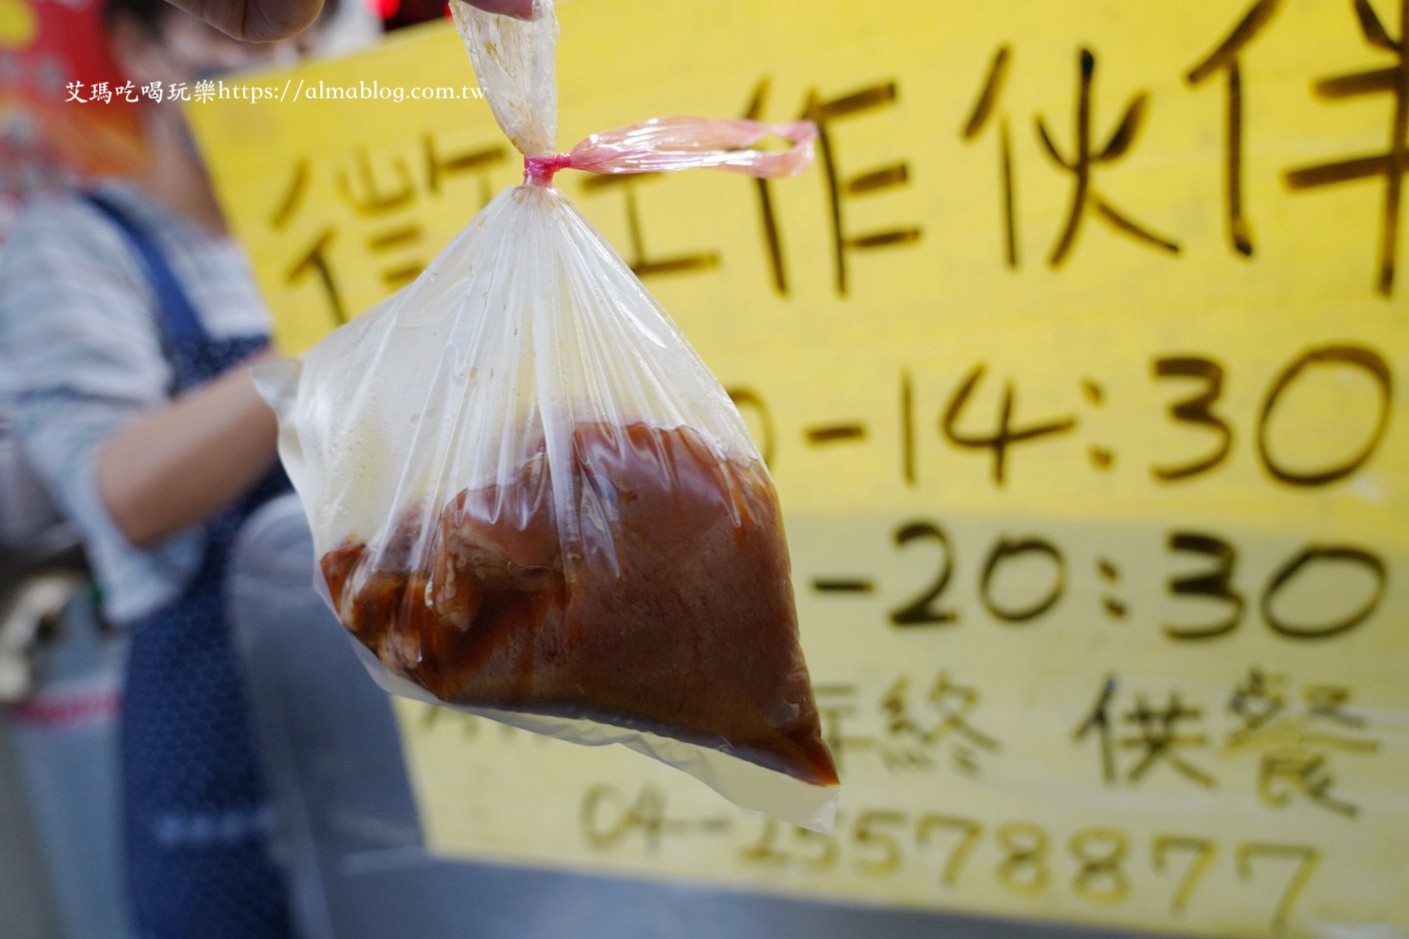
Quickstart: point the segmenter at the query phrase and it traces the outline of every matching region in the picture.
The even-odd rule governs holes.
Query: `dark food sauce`
[[[686,428],[664,430],[637,423],[626,426],[579,425],[572,437],[573,512],[562,514],[580,530],[559,533],[547,460],[539,453],[508,483],[460,493],[428,522],[423,507],[413,507],[382,550],[352,542],[326,554],[321,563],[339,618],[389,668],[449,703],[594,719],[713,747],[814,784],[836,784],[836,767],[826,747],[799,642],[787,553],[774,491],[760,465],[719,460],[698,434]]]

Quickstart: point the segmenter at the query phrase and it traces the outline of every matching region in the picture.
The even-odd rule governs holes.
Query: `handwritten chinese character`
[[[1392,295],[1395,275],[1403,177],[1409,170],[1409,76],[1409,41],[1409,0],[1400,0],[1400,37],[1392,38],[1367,0],[1355,0],[1354,5],[1364,37],[1373,46],[1393,55],[1398,61],[1391,67],[1342,75],[1320,81],[1314,88],[1319,96],[1332,100],[1388,91],[1395,98],[1387,153],[1350,158],[1289,171],[1285,176],[1288,184],[1294,191],[1383,175],[1386,182],[1382,216],[1377,290],[1386,297]]]
[[[1118,689],[1118,680],[1113,676],[1107,678],[1092,710],[1074,732],[1073,738],[1079,742],[1094,732],[1100,737],[1103,777],[1108,785],[1116,785],[1122,780],[1117,757],[1117,750],[1133,750],[1133,758],[1123,778],[1126,783],[1137,784],[1156,767],[1163,765],[1191,782],[1206,788],[1214,787],[1215,779],[1184,756],[1183,750],[1207,745],[1205,734],[1181,732],[1181,725],[1201,720],[1201,709],[1186,705],[1178,691],[1172,691],[1163,707],[1152,707],[1145,695],[1136,693],[1134,706],[1119,716],[1122,723],[1134,729],[1125,736],[1117,736],[1111,712]]]
[[[1378,741],[1361,736],[1366,726],[1365,716],[1347,711],[1351,690],[1339,685],[1315,684],[1304,686],[1301,695],[1306,708],[1298,713],[1286,689],[1289,683],[1286,675],[1270,675],[1253,666],[1246,679],[1235,688],[1227,709],[1239,719],[1239,725],[1228,735],[1228,748],[1265,748],[1260,755],[1257,783],[1258,796],[1265,804],[1277,808],[1288,807],[1296,796],[1318,807],[1352,818],[1358,816],[1359,806],[1332,793],[1336,780],[1332,770],[1332,751],[1366,754],[1378,751]]]
[[[1095,55],[1084,47],[1079,53],[1079,74],[1073,150],[1070,156],[1063,155],[1041,117],[1037,118],[1037,130],[1042,143],[1052,160],[1073,175],[1073,193],[1067,222],[1049,257],[1051,267],[1060,267],[1072,248],[1088,208],[1116,230],[1154,248],[1176,254],[1180,251],[1179,244],[1144,228],[1116,209],[1096,191],[1092,178],[1094,168],[1115,161],[1126,154],[1139,132],[1148,103],[1148,94],[1142,92],[1133,98],[1115,128],[1102,146],[1092,150],[1092,90],[1096,65]]]
[[[911,740],[920,747],[885,747],[881,754],[889,765],[908,765],[928,769],[932,761],[929,751],[941,744],[949,744],[950,756],[956,769],[970,776],[978,773],[977,751],[995,752],[1000,749],[998,741],[974,726],[970,718],[981,701],[978,689],[951,681],[948,672],[940,672],[924,700],[932,717],[920,718],[911,712],[908,675],[899,677],[880,702],[887,719],[887,730],[890,737]]]
[[[835,122],[894,104],[897,97],[896,82],[879,83],[835,98],[821,99],[815,90],[809,92],[802,116],[818,124],[818,152],[827,190],[835,267],[835,284],[838,295],[847,295],[849,281],[848,258],[850,252],[898,247],[919,241],[922,230],[916,226],[902,226],[855,234],[846,227],[844,200],[870,196],[890,188],[905,185],[909,180],[909,164],[902,160],[846,177],[840,173],[838,151],[834,140]]]
[[[423,217],[427,199],[445,195],[449,182],[463,176],[479,179],[482,202],[489,202],[488,171],[504,162],[507,150],[501,145],[446,146],[443,133],[424,132],[415,146],[404,146],[388,152],[356,148],[329,172],[317,173],[318,168],[308,156],[296,159],[269,216],[269,228],[276,233],[289,232],[292,246],[283,276],[286,285],[295,286],[310,279],[321,288],[334,321],[340,325],[349,317],[342,280],[349,240],[362,244],[385,288],[393,290],[417,278],[427,263]],[[317,178],[323,190],[332,189],[337,199],[329,201],[308,198]],[[309,221],[308,205],[321,206],[323,214]],[[334,263],[335,247],[341,260]]]

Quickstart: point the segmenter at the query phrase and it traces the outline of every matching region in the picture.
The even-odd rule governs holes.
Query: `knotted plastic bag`
[[[297,365],[287,363],[258,377],[280,414],[280,453],[309,515],[328,599],[385,688],[585,744],[619,742],[694,774],[730,799],[807,827],[829,830],[835,813],[836,770],[824,742],[799,641],[782,521],[770,476],[726,392],[624,262],[550,182],[563,167],[615,173],[711,166],[762,176],[792,175],[808,163],[816,128],[804,122],[775,127],[739,120],[661,119],[590,137],[567,154],[556,154],[555,18],[544,0],[532,22],[488,14],[451,0],[455,19],[498,123],[525,157],[525,184],[506,190],[474,218],[414,283],[327,337]],[[771,134],[794,141],[790,150],[746,149]]]

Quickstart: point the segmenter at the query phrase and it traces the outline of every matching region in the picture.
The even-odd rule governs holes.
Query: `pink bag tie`
[[[567,168],[603,174],[645,173],[695,168],[716,168],[760,178],[778,178],[796,175],[810,163],[818,130],[812,121],[797,121],[774,125],[746,119],[713,119],[690,117],[663,117],[589,136],[567,153],[524,157],[524,184],[550,187],[555,172]],[[785,139],[794,144],[786,150],[770,151],[750,149],[770,135]]]

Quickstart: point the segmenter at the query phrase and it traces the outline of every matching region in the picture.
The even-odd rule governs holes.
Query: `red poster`
[[[105,102],[93,99],[89,91],[102,82],[115,89],[122,83],[107,50],[101,23],[102,0],[0,0],[0,199],[13,202],[25,194],[82,174],[129,170],[140,160],[136,105],[114,99]]]

